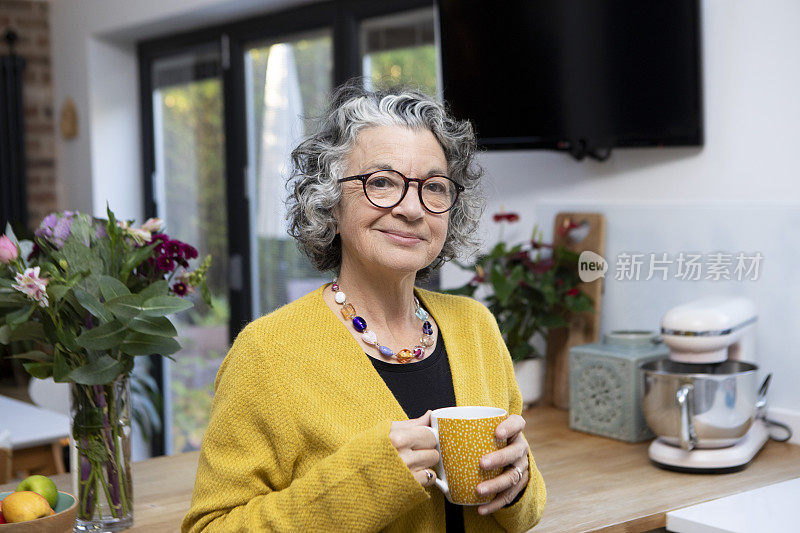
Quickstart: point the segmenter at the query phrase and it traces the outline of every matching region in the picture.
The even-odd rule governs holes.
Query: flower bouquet
[[[192,271],[188,262],[199,254],[195,248],[161,233],[162,222],[154,217],[136,229],[130,221],[118,221],[109,208],[105,220],[77,212],[53,213],[44,218],[32,241],[18,241],[9,225],[0,240],[0,344],[8,345],[12,357],[22,360],[24,368],[33,376],[71,384],[72,435],[78,462],[72,465],[79,500],[75,531],[118,530],[132,526],[132,483],[130,473],[131,404],[129,378],[137,356],[160,354],[168,357],[179,350],[177,331],[167,316],[194,306],[186,297],[197,289],[208,304],[212,303],[205,279],[211,256]]]
[[[579,290],[578,254],[543,242],[541,232],[535,228],[531,240],[511,247],[502,240],[502,227],[499,241],[488,254],[478,256],[472,265],[457,264],[462,268],[476,273],[472,279],[461,287],[444,292],[473,296],[479,288],[484,290],[486,304],[494,316],[513,360],[518,361],[528,358],[541,356],[530,341],[538,335],[544,338],[550,329],[568,325],[570,314],[594,310],[591,298]],[[496,223],[514,223],[520,219],[517,213],[500,212],[492,216]]]

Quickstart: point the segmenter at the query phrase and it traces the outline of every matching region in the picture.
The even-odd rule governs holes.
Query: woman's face
[[[342,184],[342,198],[335,212],[342,245],[343,265],[356,266],[367,271],[392,271],[400,273],[414,273],[430,264],[439,254],[444,244],[448,226],[449,212],[434,214],[426,210],[420,203],[416,183],[411,183],[403,200],[393,208],[380,208],[371,204],[364,194],[362,181],[354,180]],[[431,132],[426,129],[415,130],[398,126],[376,126],[359,131],[356,144],[346,160],[346,176],[358,175],[381,169],[394,169],[409,178],[423,178],[432,173],[447,175],[447,163],[442,147]]]

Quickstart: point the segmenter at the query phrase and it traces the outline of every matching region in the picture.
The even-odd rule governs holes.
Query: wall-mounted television
[[[702,146],[703,128],[700,11],[697,0],[438,0],[442,63],[443,95],[457,117],[471,120],[476,128],[480,145],[490,149],[521,149],[540,148],[570,151],[578,160],[588,155],[603,160],[613,147],[660,146]]]

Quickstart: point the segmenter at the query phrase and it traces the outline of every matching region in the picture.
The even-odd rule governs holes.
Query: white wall
[[[762,363],[776,374],[770,399],[773,406],[800,411],[800,389],[792,385],[800,376],[800,337],[797,283],[791,279],[791,266],[797,264],[791,233],[800,202],[800,173],[797,169],[800,112],[800,3],[795,0],[703,0],[703,53],[706,144],[701,148],[634,149],[616,150],[608,162],[576,162],[561,153],[528,151],[484,153],[490,214],[501,206],[522,213],[522,220],[508,235],[525,238],[536,221],[550,233],[553,214],[563,207],[605,212],[608,218],[608,252],[635,248],[645,252],[678,252],[690,244],[705,252],[750,245],[769,251],[764,264],[780,270],[780,277],[765,277],[741,288],[757,300],[763,315],[758,328]],[[234,19],[257,10],[275,9],[297,1],[203,0],[60,0],[52,2],[53,60],[56,111],[68,95],[76,100],[81,135],[74,141],[57,140],[57,173],[63,188],[61,207],[104,213],[106,198],[121,217],[142,218],[142,194],[135,39],[167,34],[223,19]],[[722,287],[682,283],[657,288],[648,281],[622,287],[611,280],[606,285],[602,328],[606,331],[636,323],[638,327],[655,327],[667,306]],[[445,283],[454,283],[464,278],[453,268],[444,271]],[[711,230],[697,236],[687,221],[694,220]],[[746,214],[753,205],[761,206],[758,216]],[[740,241],[732,227],[743,228],[746,234]],[[496,228],[488,224],[484,233],[491,239]]]
[[[521,222],[506,228],[506,237],[529,238],[531,228],[538,222],[549,239],[555,214],[563,210],[601,212],[607,216],[606,257],[611,263],[620,251],[667,252],[673,256],[679,252],[760,251],[764,256],[762,274],[757,281],[739,282],[644,281],[622,282],[606,277],[601,328],[603,332],[625,328],[658,329],[661,316],[670,307],[706,294],[744,294],[756,300],[759,310],[756,363],[774,374],[768,402],[779,411],[791,410],[800,416],[800,389],[795,385],[800,376],[800,306],[800,277],[793,271],[800,262],[800,252],[792,233],[800,222],[800,174],[797,156],[800,145],[800,3],[795,0],[706,0],[702,2],[705,127],[707,136],[703,148],[620,149],[606,162],[575,162],[569,156],[548,151],[488,152],[480,158],[486,172],[490,214],[502,208],[521,213]],[[464,272],[449,266],[443,276],[446,284],[459,284],[466,279]],[[488,221],[483,229],[489,245],[497,236],[498,226]]]

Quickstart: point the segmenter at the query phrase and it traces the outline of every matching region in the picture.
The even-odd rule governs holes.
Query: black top
[[[456,406],[456,402],[449,362],[440,330],[435,349],[429,356],[421,361],[403,364],[394,364],[368,357],[391,391],[406,414],[411,419],[420,417],[428,410]],[[447,532],[464,532],[463,507],[453,504],[445,498],[445,519]]]

